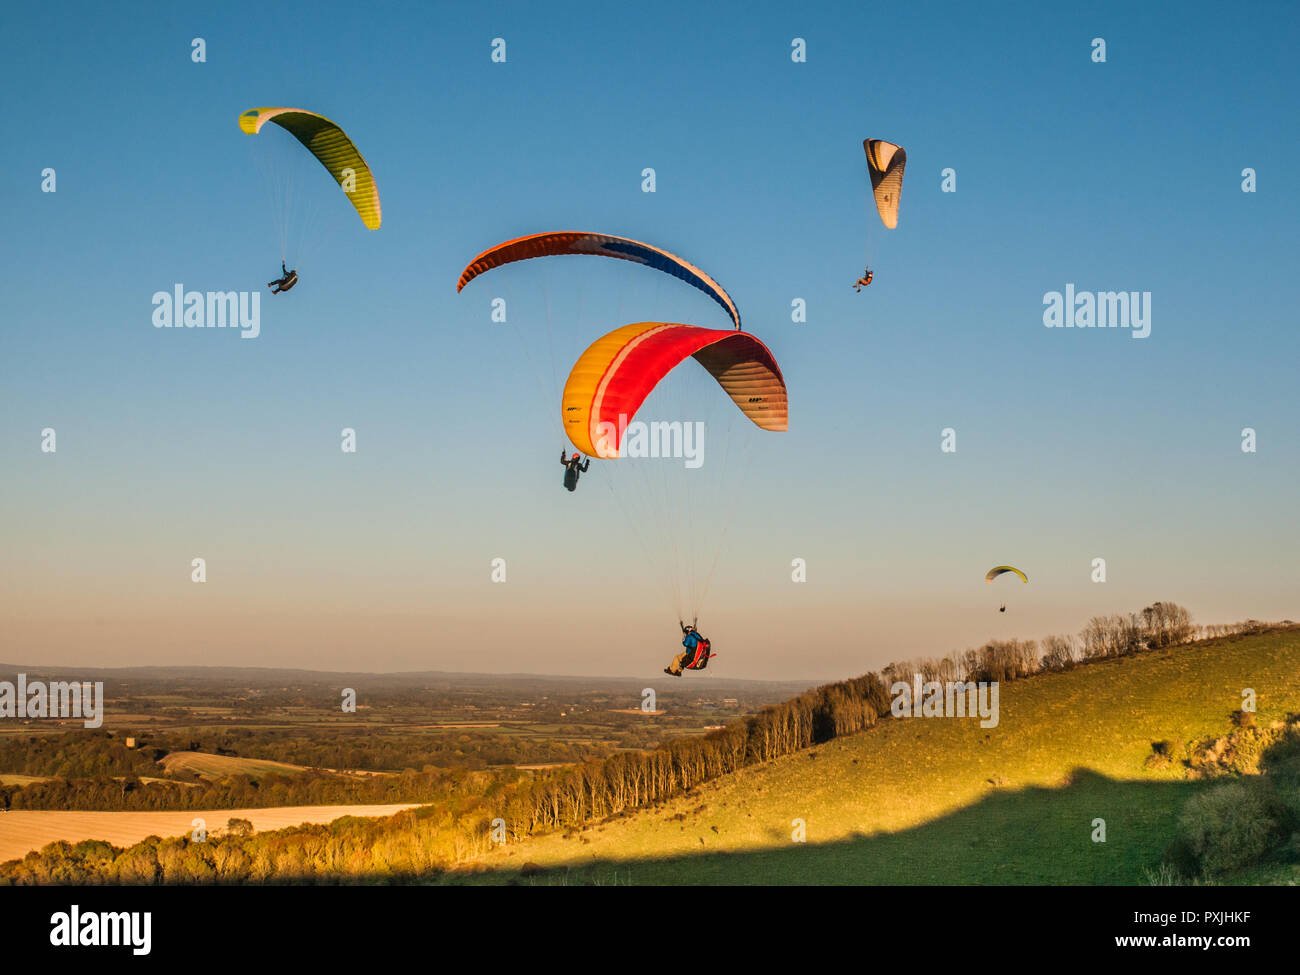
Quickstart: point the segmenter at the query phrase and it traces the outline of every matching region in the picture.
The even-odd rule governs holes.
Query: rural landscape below
[[[970,946],[995,967],[1054,961],[1255,967],[1295,945],[1293,889],[1300,884],[1300,342],[1295,293],[1300,205],[1300,4],[1281,0],[1243,5],[928,0],[922,4],[428,0],[74,4],[6,5],[0,37],[3,113],[0,390],[0,958],[41,971],[137,963],[371,968],[485,945],[532,961],[553,888],[638,887],[563,912],[571,960],[666,961],[681,937],[740,929],[726,948],[734,966],[806,951],[810,931],[861,933],[885,957],[950,968]],[[715,887],[774,893],[760,927],[748,902]],[[783,887],[800,888],[800,911],[773,911]]]
[[[97,730],[19,721],[0,738],[0,880],[11,883],[229,884],[371,882],[553,884],[825,883],[934,884],[1300,883],[1300,624],[1250,622],[1183,634],[1142,628],[1140,615],[1098,620],[1054,660],[1032,641],[987,644],[968,655],[893,664],[886,671],[820,687],[720,680],[663,696],[647,710],[637,681],[433,674],[365,675],[247,669],[157,668],[102,672],[109,720]],[[889,685],[921,681],[1000,681],[997,723],[892,715]],[[1105,810],[1109,836],[1100,844],[1081,828],[1092,810]],[[365,702],[346,715],[333,702],[343,687]],[[1240,708],[1239,688],[1250,688],[1258,709]]]

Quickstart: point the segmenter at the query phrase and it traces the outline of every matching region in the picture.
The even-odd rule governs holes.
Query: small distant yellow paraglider
[[[1019,576],[1025,584],[1028,582],[1027,575],[1019,569],[1012,566],[1004,565],[991,568],[986,574],[985,578],[986,584],[992,584],[995,579],[1005,573],[1013,573]],[[1003,603],[1000,607],[999,612],[1005,613],[1007,604]]]

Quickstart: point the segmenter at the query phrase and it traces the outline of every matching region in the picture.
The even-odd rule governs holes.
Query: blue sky
[[[344,6],[225,4],[221,9],[7,10],[0,39],[8,132],[0,255],[8,272],[0,357],[2,657],[30,663],[226,663],[347,668],[656,673],[673,649],[675,627],[596,468],[574,496],[559,488],[550,407],[515,339],[488,321],[488,302],[503,295],[528,342],[546,329],[569,362],[595,336],[637,319],[726,325],[705,296],[636,266],[577,258],[503,268],[456,294],[458,272],[479,251],[506,238],[549,229],[590,229],[636,237],[680,253],[720,280],[782,365],[792,398],[790,432],[754,437],[748,478],[715,498],[731,524],[704,620],[731,676],[832,678],[1001,636],[1075,631],[1090,617],[1172,598],[1205,622],[1295,616],[1300,414],[1293,287],[1297,247],[1295,7],[1263,3],[1224,19],[1216,7],[880,5],[830,11],[790,5],[410,5]],[[292,295],[262,298],[262,336],[153,329],[151,295],[179,283],[197,290],[258,289],[280,260],[262,176],[235,117],[262,104],[307,107],[340,122],[366,154],[383,195],[384,227],[369,234],[318,172],[325,235]],[[1042,296],[1070,282],[1081,290],[1152,292],[1152,335],[1043,328]],[[898,230],[887,233],[870,211],[861,140],[868,135],[903,143],[909,156]],[[981,576],[1003,561],[1023,566],[1032,580],[1000,617]],[[861,296],[851,290],[869,240],[877,279]],[[359,453],[339,453],[338,430],[358,429]],[[508,559],[510,582],[487,581],[493,557]],[[209,582],[188,581],[195,555],[209,559]],[[59,431],[56,456],[37,449],[45,426]],[[957,454],[939,452],[941,428],[957,429]],[[789,582],[794,557],[808,559],[808,583]],[[1240,451],[1242,427],[1258,430],[1258,453]],[[191,38],[206,39],[207,63],[190,62]],[[1243,168],[1258,171],[1258,193],[1241,193]],[[790,322],[792,299],[807,301],[808,323]],[[39,191],[44,167],[57,170],[57,193]],[[507,63],[489,60],[492,38],[506,39]],[[1105,585],[1088,579],[1097,556],[1109,563]],[[807,39],[807,63],[791,63],[794,37]],[[1094,36],[1107,40],[1107,63],[1090,60]],[[945,167],[957,171],[957,193],[939,191]],[[641,192],[643,168],[656,169],[657,192]]]

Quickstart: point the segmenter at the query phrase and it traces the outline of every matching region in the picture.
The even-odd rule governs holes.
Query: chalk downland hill
[[[1119,657],[1002,685],[999,727],[984,730],[973,719],[886,719],[870,730],[723,777],[673,801],[564,835],[553,834],[510,845],[443,879],[451,883],[751,884],[1144,884],[1174,836],[1176,816],[1189,798],[1215,783],[1191,777],[1183,761],[1150,767],[1155,741],[1219,739],[1229,734],[1245,688],[1254,688],[1258,698],[1257,725],[1264,730],[1300,710],[1300,628]],[[1276,863],[1243,871],[1218,882],[1271,883],[1300,882],[1300,865]],[[1092,842],[1097,819],[1105,820],[1106,842]],[[807,842],[792,841],[802,820]]]

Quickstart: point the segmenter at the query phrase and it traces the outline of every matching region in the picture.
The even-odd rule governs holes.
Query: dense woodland
[[[927,680],[1013,681],[1098,660],[1186,644],[1195,638],[1257,633],[1291,624],[1245,623],[1196,631],[1182,607],[1159,602],[1135,615],[1093,618],[1077,638],[1053,636],[1041,641],[992,641],[979,648],[942,658],[891,664],[881,672],[817,688],[701,737],[672,741],[652,751],[625,753],[509,782],[485,775],[483,781],[461,781],[455,799],[381,820],[343,820],[328,826],[307,826],[250,836],[242,827],[217,832],[201,844],[187,839],[151,839],[124,851],[101,842],[58,843],[0,867],[0,883],[191,883],[399,881],[437,873],[484,852],[489,847],[491,822],[499,817],[513,840],[548,830],[574,828],[682,795],[710,779],[832,739],[862,731],[889,717],[889,684],[920,672]]]

